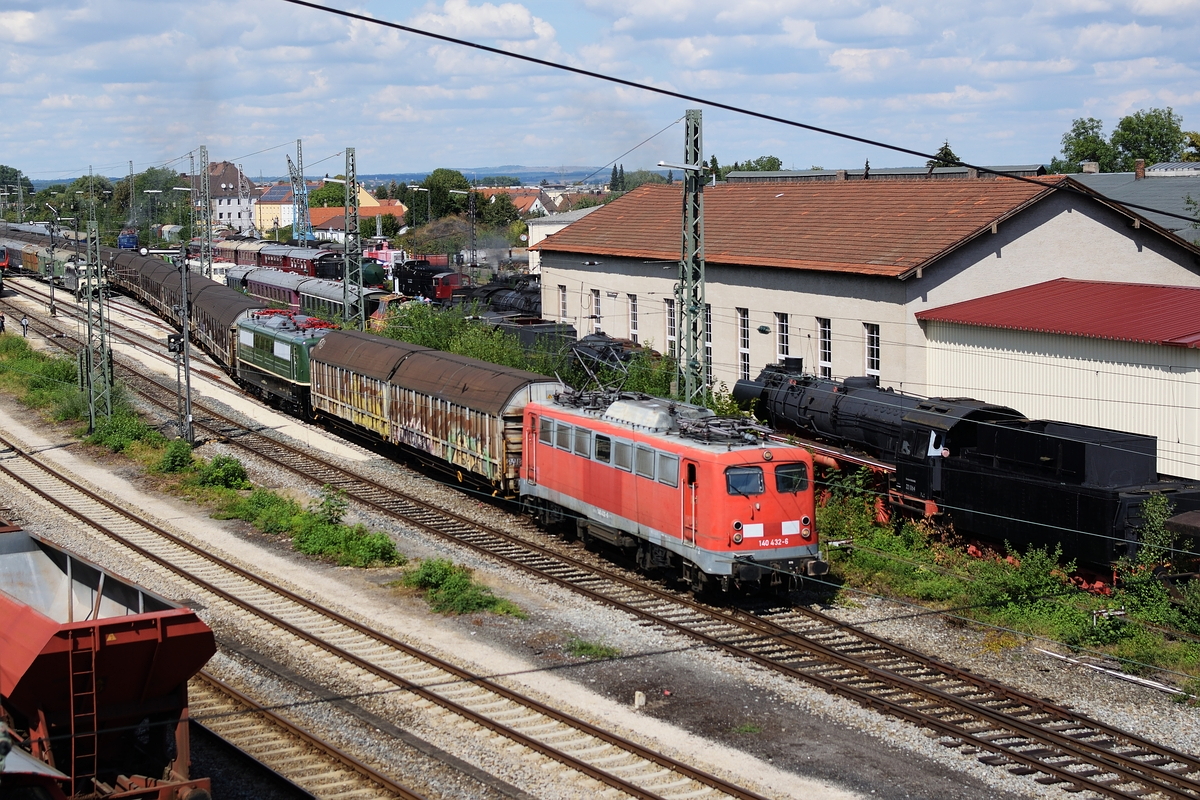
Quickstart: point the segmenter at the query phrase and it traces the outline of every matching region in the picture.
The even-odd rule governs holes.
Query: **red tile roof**
[[[380,201],[380,206],[360,206],[359,214],[360,219],[371,218],[391,214],[402,221],[407,209],[400,201],[392,201]],[[335,218],[345,218],[345,207],[312,207],[310,211],[310,222],[315,227],[322,225]]]
[[[1007,179],[950,181],[859,181],[780,184],[761,183],[720,185],[704,189],[705,255],[707,263],[751,265],[898,276],[938,258],[1048,195],[1055,186],[1070,179],[1052,175],[1030,182]],[[661,260],[679,260],[681,247],[682,185],[646,184],[541,242],[538,250]]]
[[[916,318],[969,325],[1188,347],[1200,347],[1200,287],[1190,287],[1089,281],[1061,278],[1056,280],[917,313]]]

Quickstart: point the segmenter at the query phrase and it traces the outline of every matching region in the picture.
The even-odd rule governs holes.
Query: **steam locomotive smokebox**
[[[187,711],[187,682],[216,651],[213,632],[192,610],[173,604],[23,531],[0,533],[0,698],[19,728],[24,728],[32,739],[50,739],[55,766],[76,778],[76,786],[94,776],[111,781],[118,774],[187,777],[186,724],[178,724]]]

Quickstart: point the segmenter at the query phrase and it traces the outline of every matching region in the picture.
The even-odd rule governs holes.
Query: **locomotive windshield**
[[[788,464],[780,464],[775,467],[775,476],[776,488],[779,493],[798,493],[808,489],[808,471],[806,463],[790,463]]]
[[[761,467],[754,466],[750,467],[730,467],[725,470],[728,494],[747,496],[762,494],[765,490],[763,471]]]

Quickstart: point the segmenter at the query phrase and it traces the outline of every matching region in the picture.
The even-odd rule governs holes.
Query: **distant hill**
[[[518,165],[504,165],[491,167],[454,167],[468,178],[483,181],[490,176],[509,176],[518,178],[526,185],[535,185],[544,180],[552,184],[564,183],[568,185],[583,180],[594,173],[589,182],[596,183],[606,182],[609,176],[607,172],[594,167],[580,166],[548,167],[533,167]],[[372,185],[394,181],[401,183],[417,183],[425,179],[427,172],[417,173],[394,173],[360,174],[359,178],[362,182]]]

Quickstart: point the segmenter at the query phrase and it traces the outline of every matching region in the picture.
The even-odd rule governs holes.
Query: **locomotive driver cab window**
[[[730,495],[750,496],[763,494],[765,490],[763,471],[761,467],[755,466],[746,466],[742,467],[730,467],[725,470],[727,485],[727,490]]]
[[[775,468],[776,489],[779,494],[794,494],[808,490],[808,469],[806,463],[792,463],[790,464],[778,464]]]

